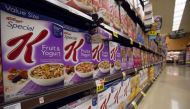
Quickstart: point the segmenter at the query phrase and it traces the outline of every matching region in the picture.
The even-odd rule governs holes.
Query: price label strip
[[[133,40],[134,39],[130,38],[130,45],[133,45]]]
[[[96,91],[97,93],[103,91],[104,89],[104,83],[105,83],[104,79],[98,79],[100,80],[96,80]]]
[[[117,38],[118,38],[118,33],[115,31],[113,31],[113,36]]]
[[[133,100],[132,104],[134,107],[134,109],[137,109],[138,106],[136,102],[134,101]]]
[[[141,43],[137,43],[139,44],[139,48],[143,47],[142,46]]]

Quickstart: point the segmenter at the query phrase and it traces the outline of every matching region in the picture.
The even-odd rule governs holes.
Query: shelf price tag
[[[139,48],[142,48],[142,46],[140,42],[137,44],[139,44]]]
[[[130,38],[130,45],[133,45],[133,40],[134,39]]]
[[[123,80],[126,80],[126,72],[122,72],[123,78]]]
[[[100,79],[95,81],[96,83],[96,91],[97,93],[103,91],[104,89],[104,81],[105,83],[104,79]]]
[[[134,109],[138,109],[136,108],[138,107],[136,102],[134,101],[133,100],[132,104],[134,107]]]
[[[135,68],[135,72],[137,72],[137,68]]]
[[[113,31],[113,36],[117,38],[118,38],[118,33],[115,31]]]
[[[141,93],[145,98],[146,94],[142,91],[141,92]]]
[[[3,109],[21,109],[21,103],[15,103],[17,104],[13,104],[8,106],[3,107]]]

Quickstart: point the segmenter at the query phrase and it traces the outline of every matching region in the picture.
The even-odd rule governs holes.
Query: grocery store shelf
[[[38,95],[34,95],[30,97],[25,98],[20,100],[17,100],[5,103],[0,105],[0,108],[3,108],[4,106],[8,106],[19,102],[21,105],[22,109],[28,109],[29,107],[32,108],[47,104],[51,102],[53,102],[64,98],[81,92],[92,89],[96,87],[95,80],[90,80],[92,81],[87,81],[79,84],[73,85],[67,87],[61,88],[51,91],[44,93],[42,93]],[[119,73],[118,73],[104,77],[101,79],[105,79],[106,82],[110,82],[123,77],[122,71]],[[137,71],[141,70],[141,69],[150,67],[151,65],[147,65],[145,66],[143,66],[135,68],[124,70],[122,70],[126,72],[126,75],[132,75],[137,73]],[[42,103],[41,104],[39,100],[42,98],[43,98],[44,102]],[[161,62],[157,63],[158,65]],[[155,64],[151,64],[153,65],[156,65],[156,63]]]

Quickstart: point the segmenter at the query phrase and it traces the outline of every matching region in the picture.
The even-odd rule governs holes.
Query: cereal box
[[[89,32],[92,34],[92,38],[95,39],[100,39],[107,40],[111,40],[112,38],[112,34],[109,32],[100,27],[97,27],[93,29]]]
[[[127,68],[129,69],[134,67],[134,60],[133,55],[134,57],[133,52],[133,48],[127,47],[126,49],[127,53],[126,58],[127,56]]]
[[[99,17],[102,17],[104,19],[104,23],[105,23],[109,25],[111,21],[110,20],[110,4],[109,0],[99,0],[99,8],[97,14],[98,12]]]
[[[118,109],[119,104],[120,102],[120,98],[119,97],[121,96],[119,96],[121,92],[121,84],[120,79],[119,81],[115,81],[112,83],[111,90],[110,100],[108,101],[107,108],[110,109]]]
[[[92,39],[92,60],[94,64],[94,72],[93,77],[96,78],[104,76],[110,73],[110,63],[109,59],[110,61],[109,56],[110,58],[109,53],[109,45],[108,41],[98,40],[94,39],[93,41]]]
[[[121,70],[123,70],[127,69],[127,54],[126,47],[124,46],[120,46],[121,48]]]
[[[120,5],[116,4],[115,0],[110,0],[110,4],[111,16],[111,23],[112,21],[111,26],[112,26],[116,29],[120,31],[121,27],[120,15],[119,10],[119,6]]]
[[[121,92],[119,96],[121,96],[120,99],[121,97],[120,102],[120,103],[118,107],[120,107],[120,106],[124,108],[118,108],[121,109],[126,109],[127,104],[128,106],[129,100],[130,99],[128,99],[131,92],[130,83],[130,79],[128,76],[127,79],[122,82],[121,81],[122,87],[121,88]]]
[[[63,45],[62,47],[63,39],[63,22],[44,16],[22,9],[14,6],[2,3],[1,6],[2,10],[1,11],[1,38],[2,60],[3,75],[4,93],[5,101],[8,101],[17,98],[33,94],[42,92],[64,86],[64,81],[65,77],[64,73],[63,54]]]
[[[97,101],[98,105],[97,106],[98,108],[96,109],[109,109],[108,106],[108,102],[112,99],[110,98],[111,96],[111,84],[106,84],[108,85],[105,85],[104,91],[103,91],[99,93],[98,93],[97,97]]]
[[[111,65],[110,72],[111,74],[116,73],[121,70],[121,55],[120,44],[112,41],[109,41],[109,47],[110,59]]]
[[[94,0],[58,0],[61,2],[69,6],[78,10],[87,14],[91,14],[94,10],[92,1]]]
[[[66,105],[59,108],[57,109],[79,109],[83,108],[84,109],[96,109],[97,103],[97,98],[91,95],[84,97],[76,101],[70,103]]]
[[[76,83],[82,82],[87,80],[92,79],[93,75],[94,69],[92,61],[91,47],[91,38],[89,33],[70,26],[66,26],[66,25],[62,28],[64,28],[64,37],[63,48],[64,52],[63,57],[63,62],[65,66],[65,76],[66,74],[65,81],[65,85],[75,84]]]
[[[121,7],[120,8],[121,18],[121,22],[122,32],[127,35],[128,35],[128,16],[126,11]]]

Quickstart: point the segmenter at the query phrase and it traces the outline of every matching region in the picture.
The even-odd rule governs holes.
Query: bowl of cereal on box
[[[118,59],[116,62],[115,60],[114,67],[116,70],[120,70],[121,68],[121,63]]]
[[[76,65],[75,65],[74,69],[76,74],[80,77],[84,78],[89,77],[93,75],[93,71],[94,71],[92,62],[82,62],[80,63]]]
[[[110,70],[110,65],[109,61],[103,61],[98,64],[99,70],[103,73],[108,73]]]
[[[33,69],[32,67],[28,73],[28,77],[35,83],[38,85],[43,86],[49,86],[54,85],[64,80],[64,65],[60,63],[45,63],[47,64],[41,64],[33,67]]]

